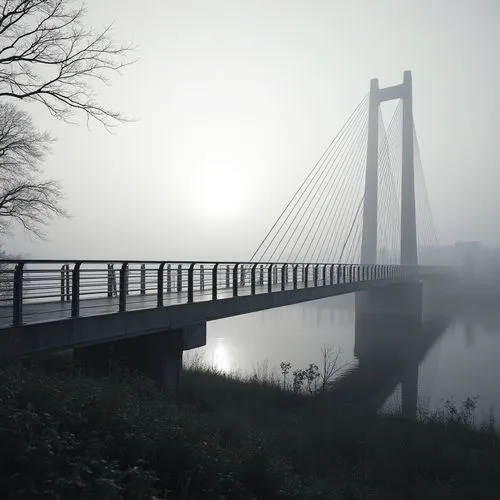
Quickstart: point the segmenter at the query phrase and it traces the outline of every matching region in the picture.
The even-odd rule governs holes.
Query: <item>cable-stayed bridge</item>
[[[403,84],[380,89],[377,80],[372,80],[369,94],[362,100],[286,206],[248,262],[198,262],[160,261],[4,260],[0,262],[0,358],[15,358],[73,348],[83,363],[105,361],[110,355],[110,349],[164,384],[176,379],[182,362],[182,351],[203,345],[206,340],[206,321],[363,290],[369,299],[362,308],[368,310],[374,306],[384,309],[389,301],[391,309],[414,315],[414,307],[408,308],[408,297],[418,297],[422,281],[443,275],[444,270],[426,265],[426,253],[437,241],[426,191],[412,109],[412,85],[410,72],[405,72]],[[381,113],[381,103],[392,100],[399,102],[387,125]],[[415,308],[421,317],[421,304]]]

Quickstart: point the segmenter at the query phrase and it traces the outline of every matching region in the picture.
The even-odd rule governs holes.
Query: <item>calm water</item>
[[[207,347],[186,354],[188,358],[201,355],[204,361],[222,370],[250,374],[267,368],[279,373],[280,361],[290,361],[295,368],[305,368],[312,362],[319,363],[321,356],[321,347],[326,344],[342,351],[338,362],[354,368],[357,363],[354,353],[355,327],[354,294],[352,294],[221,320],[208,323]],[[420,363],[418,379],[418,404],[422,407],[432,410],[443,406],[444,401],[452,399],[459,404],[468,397],[478,397],[476,415],[479,420],[488,418],[491,411],[500,422],[500,315],[495,305],[479,306],[460,307],[460,313],[455,315]],[[399,401],[401,386],[397,386],[386,402],[386,406]]]

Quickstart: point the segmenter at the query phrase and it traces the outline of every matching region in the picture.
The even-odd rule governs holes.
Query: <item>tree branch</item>
[[[59,203],[63,194],[59,183],[53,180],[44,180],[40,179],[41,166],[49,150],[52,139],[49,134],[40,132],[36,130],[29,115],[10,104],[0,104],[0,232],[7,232],[14,223],[21,224],[25,230],[39,237],[44,239],[43,227],[47,222],[55,217],[69,216]]]
[[[40,102],[56,117],[69,122],[75,113],[83,112],[89,120],[96,120],[107,128],[128,120],[119,112],[103,106],[97,99],[90,82],[95,81],[106,84],[110,75],[133,63],[130,57],[133,47],[129,45],[115,45],[111,38],[111,24],[98,32],[84,26],[85,9],[83,4],[73,9],[74,0],[4,0],[0,18],[0,97]]]

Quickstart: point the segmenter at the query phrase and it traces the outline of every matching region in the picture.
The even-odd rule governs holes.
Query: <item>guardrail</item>
[[[224,298],[275,292],[305,288],[383,279],[413,279],[421,274],[421,269],[390,265],[368,265],[331,263],[227,262],[141,261],[114,261],[92,260],[85,261],[35,260],[0,260],[0,319],[6,320],[6,311],[14,326],[23,324],[23,312],[26,307],[45,303],[49,314],[51,304],[59,304],[56,310],[61,311],[61,303],[67,305],[68,317],[77,319],[86,306],[94,308],[109,307],[110,300],[116,298],[117,312],[128,311],[138,300],[143,305],[146,297],[151,308],[164,306],[166,297],[176,296],[179,304]],[[99,303],[89,299],[107,299]]]

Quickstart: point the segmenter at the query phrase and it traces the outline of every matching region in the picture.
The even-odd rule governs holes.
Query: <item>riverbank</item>
[[[158,393],[149,381],[136,377],[97,380],[70,373],[47,374],[40,369],[10,368],[0,372],[0,498],[123,499],[225,499],[304,499],[495,498],[500,490],[500,438],[489,428],[478,431],[469,427],[467,411],[449,407],[417,423],[390,416],[377,416],[342,410],[324,397],[316,399],[283,391],[274,385],[261,380],[239,380],[201,369],[186,371],[181,395],[176,404]]]

